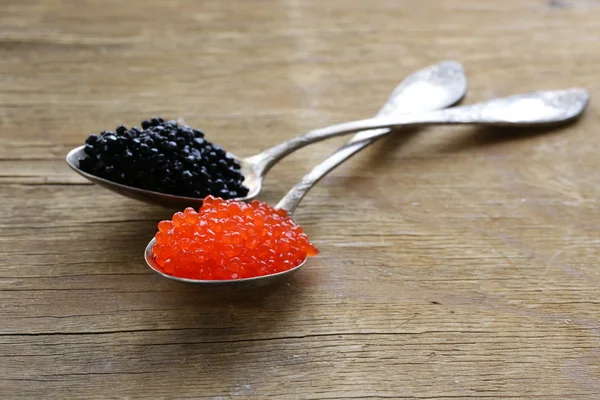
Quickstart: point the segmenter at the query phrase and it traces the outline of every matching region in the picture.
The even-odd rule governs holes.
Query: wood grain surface
[[[600,143],[597,99],[600,95],[600,2],[595,0],[416,1],[306,0],[169,0],[0,0],[0,397],[14,399],[223,398],[574,399],[600,399]],[[262,291],[201,290],[168,281],[149,271],[141,255],[158,222],[174,212],[123,198],[81,179],[67,167],[63,157],[90,134],[122,124],[132,126],[153,115],[181,119],[205,131],[209,139],[244,157],[310,129],[375,114],[396,84],[412,71],[446,59],[462,61],[469,79],[467,103],[534,90],[587,87],[593,99],[581,121],[550,132],[437,127],[384,138],[326,177],[305,199],[296,215],[322,253],[285,284]],[[342,138],[316,144],[285,159],[268,174],[262,199],[274,204],[306,171],[344,143]]]

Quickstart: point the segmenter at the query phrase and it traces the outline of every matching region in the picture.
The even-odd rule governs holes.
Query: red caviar
[[[310,242],[300,226],[295,223],[285,210],[277,209],[255,199],[251,204],[232,200],[226,200],[208,195],[198,213],[192,208],[186,208],[184,212],[176,212],[171,219],[159,222],[158,231],[155,236],[156,242],[152,250],[155,260],[162,272],[176,277],[206,280],[223,280],[247,278],[285,271],[300,265],[309,256],[316,256],[319,252]]]

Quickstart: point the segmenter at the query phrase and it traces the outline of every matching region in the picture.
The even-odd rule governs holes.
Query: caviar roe
[[[244,180],[239,162],[226,153],[224,149],[206,140],[204,133],[185,125],[180,125],[174,120],[166,121],[158,116],[149,120],[141,121],[142,129],[135,127],[128,129],[120,124],[115,131],[103,131],[100,135],[92,134],[87,138],[84,150],[86,157],[79,159],[79,167],[86,172],[113,182],[133,187],[175,195],[197,198],[202,198],[209,194],[229,198],[237,198],[246,196],[249,189],[242,184]]]
[[[155,236],[156,242],[152,250],[156,262],[163,273],[177,277],[206,280],[225,280],[247,278],[286,271],[299,265],[309,256],[316,256],[319,252],[310,242],[300,226],[295,223],[285,210],[275,209],[263,202],[255,200],[250,204],[233,200],[227,200],[209,195],[203,200],[203,204],[198,213],[192,208],[186,208],[184,212],[176,212],[171,219],[162,221],[158,225],[158,231]]]

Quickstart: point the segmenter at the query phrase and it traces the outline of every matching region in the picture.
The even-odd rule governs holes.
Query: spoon
[[[570,89],[563,91],[555,91],[537,92],[494,100],[469,106],[457,107],[436,112],[405,115],[391,119],[390,125],[414,125],[434,123],[475,123],[487,125],[526,125],[553,124],[574,119],[584,111],[589,99],[588,93],[582,89]],[[349,143],[343,146],[331,156],[315,167],[292,188],[274,208],[285,209],[291,216],[307,192],[325,175],[354,154],[363,141]],[[155,242],[154,237],[148,244],[145,250],[145,261],[154,271],[169,279],[182,282],[207,286],[241,284],[252,286],[260,286],[272,283],[297,271],[305,264],[306,260],[292,269],[274,274],[234,280],[198,280],[174,277],[160,271],[154,260],[152,249]],[[337,135],[339,131],[317,131],[321,137]],[[365,123],[358,121],[349,124],[361,125]],[[373,126],[369,121],[368,126]]]
[[[456,103],[466,94],[467,84],[463,69],[459,62],[447,61],[415,72],[403,80],[391,94],[386,103],[376,116],[385,116],[399,114],[403,111],[408,112],[419,112],[444,108]],[[306,193],[325,175],[368,144],[392,130],[386,129],[377,129],[358,133],[349,141],[331,156],[311,170],[303,179],[292,188],[276,207],[286,209],[290,217]],[[168,279],[186,283],[214,286],[231,284],[249,286],[263,286],[274,282],[300,269],[305,262],[287,271],[258,277],[229,280],[198,280],[176,277],[163,273],[155,262],[152,250],[155,243],[154,237],[146,247],[144,256],[148,266],[157,273]]]
[[[465,95],[467,86],[466,79],[462,65],[455,61],[445,61],[440,63],[417,71],[407,77],[397,86],[375,118],[390,117],[401,113],[430,111],[447,107],[459,101]],[[311,140],[307,137],[300,136],[270,148],[256,155],[243,159],[229,153],[234,158],[241,164],[241,172],[245,178],[244,184],[249,190],[248,195],[237,200],[248,201],[253,199],[259,195],[265,175],[277,162],[294,151],[321,139]],[[110,181],[82,171],[79,167],[79,159],[86,157],[83,145],[70,151],[66,158],[68,165],[76,172],[89,180],[124,196],[150,203],[169,207],[173,206],[181,208],[188,206],[201,207],[202,199],[178,196],[132,187]],[[354,136],[350,142],[364,141],[361,146],[356,145],[356,151],[369,144],[365,139],[372,137],[372,140],[390,132],[390,129],[380,129],[376,131],[361,132]]]

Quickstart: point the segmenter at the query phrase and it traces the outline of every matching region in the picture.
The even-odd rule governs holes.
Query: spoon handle
[[[310,144],[323,140],[339,136],[366,130],[407,126],[450,124],[469,124],[503,126],[522,126],[545,125],[568,121],[578,116],[585,108],[589,99],[587,90],[576,88],[566,90],[550,91],[541,91],[507,97],[470,105],[450,108],[443,110],[412,114],[407,114],[390,117],[378,117],[348,122],[310,131],[304,135],[295,137],[248,159],[257,166],[261,174],[267,171],[279,160],[292,152]]]
[[[311,142],[321,140],[355,131],[358,127],[375,128],[414,125],[441,124],[465,124],[508,125],[531,125],[557,123],[569,120],[578,116],[585,108],[589,99],[587,92],[581,89],[569,89],[571,90],[538,92],[510,97],[477,104],[423,113],[402,115],[391,118],[385,117],[359,121],[355,121],[309,132],[301,138],[309,137]],[[380,131],[365,132],[364,141],[351,141],[346,144],[302,178],[284,197],[276,206],[293,213],[306,193],[325,175],[362,148],[364,143],[369,143],[369,139],[387,133]]]
[[[381,118],[408,113],[418,113],[446,108],[460,101],[466,93],[467,87],[467,81],[463,67],[458,61],[444,61],[415,72],[404,79],[388,98],[386,102],[374,118]],[[392,129],[386,128],[358,132],[347,142],[329,157],[316,166],[293,187],[279,203],[276,207],[285,209],[292,214],[306,193],[328,173],[349,158],[378,139],[390,133]]]
[[[384,129],[380,130],[375,130],[367,131],[373,135],[363,141],[358,141],[352,140],[342,146],[334,153],[315,167],[296,184],[291,189],[280,201],[274,208],[287,210],[289,214],[293,213],[307,192],[327,174],[353,155],[365,147],[377,138],[389,133],[389,129]]]

